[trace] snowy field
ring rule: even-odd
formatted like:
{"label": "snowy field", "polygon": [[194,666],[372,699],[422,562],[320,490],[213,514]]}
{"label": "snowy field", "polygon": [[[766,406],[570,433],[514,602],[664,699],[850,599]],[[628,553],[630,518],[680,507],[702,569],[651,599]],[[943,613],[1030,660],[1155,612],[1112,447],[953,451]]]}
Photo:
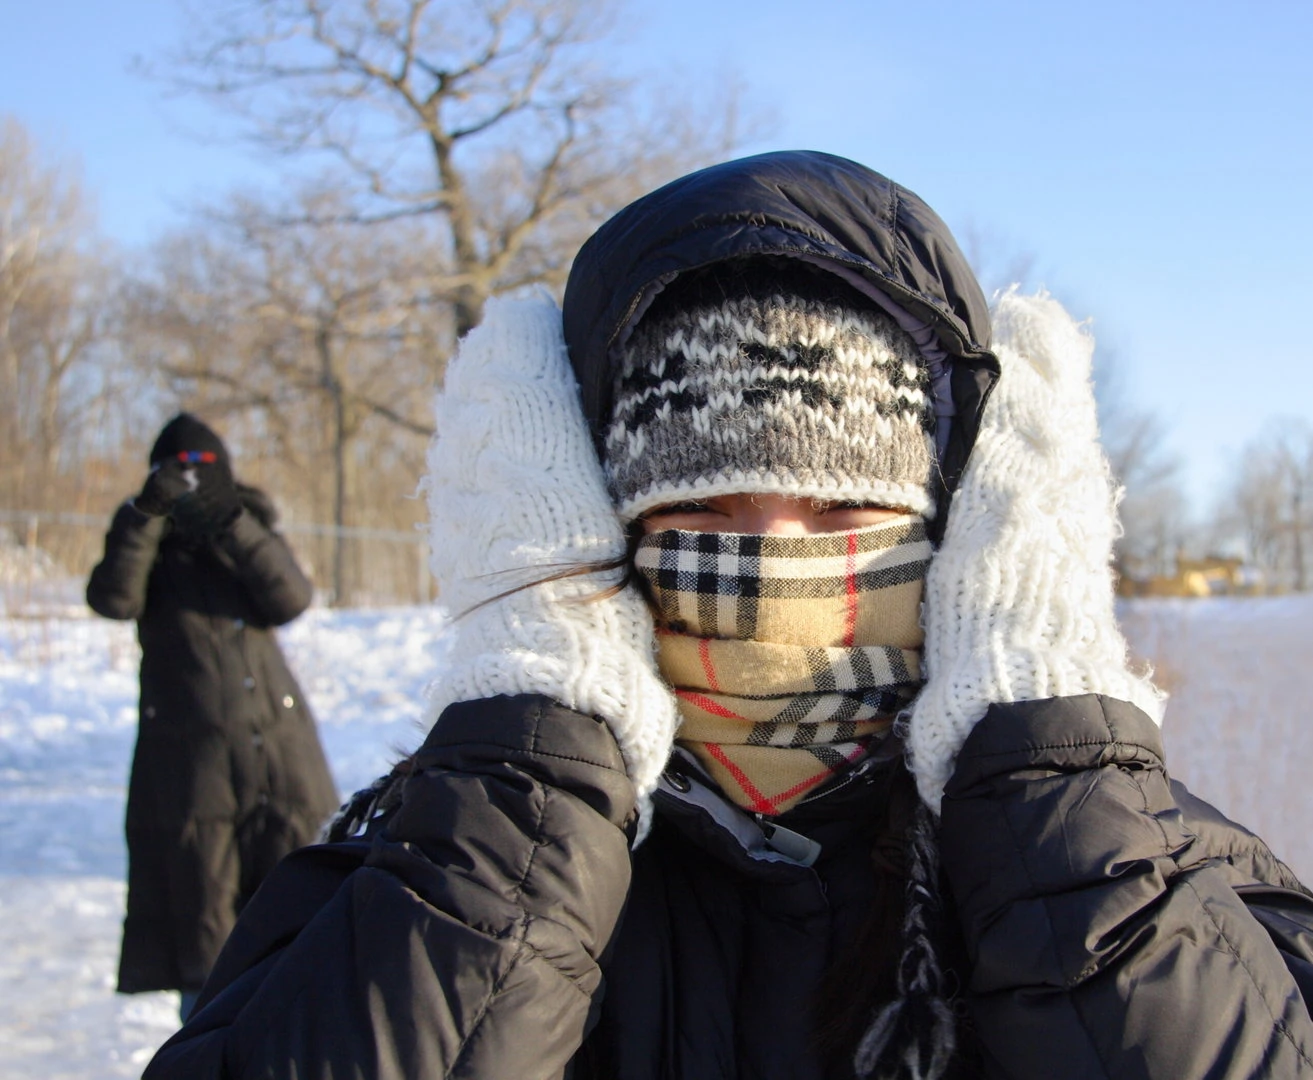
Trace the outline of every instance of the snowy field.
{"label": "snowy field", "polygon": [[[99,1080],[138,1076],[155,1049],[177,1026],[177,994],[116,995],[113,991],[125,894],[126,855],[122,834],[126,779],[135,735],[138,655],[133,625],[73,615],[55,619],[0,619],[0,1079]],[[445,646],[441,611],[430,609],[333,612],[315,609],[281,632],[288,658],[312,703],[340,793],[364,786],[423,738],[418,723],[423,687],[442,668]]]}
{"label": "snowy field", "polygon": [[[125,854],[121,832],[126,777],[135,729],[137,652],[132,627],[83,616],[72,604],[61,617],[0,619],[0,1076],[6,1080],[134,1077],[176,1025],[176,994],[117,996],[113,992],[124,892]],[[1122,614],[1134,651],[1155,661],[1161,682],[1174,692],[1166,725],[1171,770],[1227,812],[1258,830],[1305,879],[1313,881],[1313,838],[1306,824],[1313,803],[1306,774],[1313,757],[1313,726],[1305,720],[1313,691],[1313,596],[1281,599],[1132,602]],[[443,615],[433,608],[366,611],[312,611],[283,632],[283,644],[312,702],[341,792],[367,784],[401,750],[419,743],[417,720],[424,685],[442,671],[446,647]]]}

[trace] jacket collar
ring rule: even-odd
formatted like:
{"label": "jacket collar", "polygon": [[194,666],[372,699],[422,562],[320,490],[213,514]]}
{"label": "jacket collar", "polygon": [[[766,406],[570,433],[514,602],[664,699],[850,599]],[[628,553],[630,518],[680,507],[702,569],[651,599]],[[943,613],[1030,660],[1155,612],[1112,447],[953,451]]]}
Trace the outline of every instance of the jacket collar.
{"label": "jacket collar", "polygon": [[837,847],[866,832],[881,794],[872,782],[880,769],[894,767],[897,750],[868,759],[828,789],[776,819],[750,813],[729,801],[691,755],[677,746],[652,798],[657,819],[708,852],[751,876],[787,879],[795,876],[798,870],[811,867],[829,846]]}

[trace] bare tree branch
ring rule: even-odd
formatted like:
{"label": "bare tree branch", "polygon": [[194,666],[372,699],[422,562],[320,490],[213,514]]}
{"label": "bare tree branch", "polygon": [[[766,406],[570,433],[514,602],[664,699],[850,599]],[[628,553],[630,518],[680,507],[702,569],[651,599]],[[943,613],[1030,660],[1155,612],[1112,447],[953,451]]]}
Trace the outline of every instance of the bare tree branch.
{"label": "bare tree branch", "polygon": [[[728,152],[742,134],[736,94],[703,94],[707,107],[671,88],[618,78],[599,47],[622,0],[210,0],[198,5],[171,68],[173,89],[203,95],[239,117],[244,133],[259,146],[315,170],[313,183],[297,182],[283,198],[234,200],[199,233],[160,250],[157,269],[139,291],[133,315],[169,393],[195,396],[228,409],[247,402],[249,426],[317,448],[302,457],[325,462],[320,472],[295,478],[342,525],[386,485],[362,483],[358,472],[379,456],[420,458],[431,429],[426,405],[456,340],[478,323],[489,296],[538,283],[558,290],[578,244],[604,219],[643,190]],[[346,573],[340,548],[332,554],[335,581]]]}

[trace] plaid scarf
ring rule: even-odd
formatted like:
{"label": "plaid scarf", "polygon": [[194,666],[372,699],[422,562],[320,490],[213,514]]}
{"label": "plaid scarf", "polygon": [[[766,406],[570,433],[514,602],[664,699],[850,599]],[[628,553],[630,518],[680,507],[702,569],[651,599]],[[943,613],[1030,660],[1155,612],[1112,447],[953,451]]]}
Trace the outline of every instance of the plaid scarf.
{"label": "plaid scarf", "polygon": [[658,662],[661,673],[675,690],[682,718],[678,741],[698,757],[729,798],[745,809],[770,815],[781,814],[829,779],[840,776],[865,756],[871,743],[887,734],[897,713],[921,687],[919,602],[931,551],[922,517],[909,515],[858,530],[796,537],[663,530],[641,539],[634,564],[646,583],[658,619]]}

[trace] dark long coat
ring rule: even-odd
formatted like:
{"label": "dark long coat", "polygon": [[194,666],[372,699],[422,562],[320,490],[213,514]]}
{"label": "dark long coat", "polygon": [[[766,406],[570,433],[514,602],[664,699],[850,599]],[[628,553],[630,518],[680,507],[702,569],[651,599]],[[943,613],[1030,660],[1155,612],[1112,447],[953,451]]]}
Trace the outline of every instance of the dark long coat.
{"label": "dark long coat", "polygon": [[128,899],[118,980],[120,992],[200,989],[239,912],[264,877],[286,853],[314,839],[338,801],[312,717],[271,629],[293,619],[308,606],[312,590],[283,539],[271,529],[272,509],[260,493],[243,488],[245,507],[236,520],[212,542],[191,543],[172,533],[168,519],[147,517],[127,503],[118,510],[106,538],[104,557],[89,577],[87,600],[95,612],[113,619],[136,619],[142,648],[140,720],[129,788],[126,825],[129,860]]}

